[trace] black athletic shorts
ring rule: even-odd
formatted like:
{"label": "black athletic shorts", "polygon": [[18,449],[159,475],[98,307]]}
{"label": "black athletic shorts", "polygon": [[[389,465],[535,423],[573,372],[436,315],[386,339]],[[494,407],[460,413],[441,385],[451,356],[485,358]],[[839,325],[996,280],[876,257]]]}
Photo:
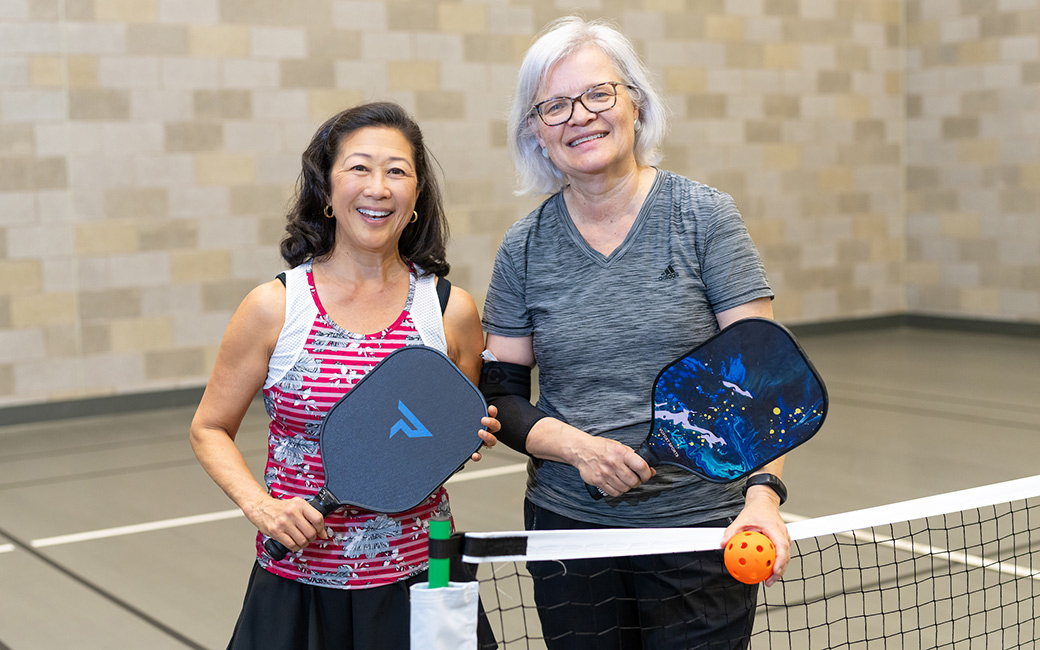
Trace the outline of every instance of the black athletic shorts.
{"label": "black athletic shorts", "polygon": [[[722,548],[717,551],[559,561],[528,562],[527,567],[534,580],[534,593],[546,646],[551,650],[686,650],[696,648],[707,650],[742,650],[748,647],[753,625],[758,585],[745,585],[732,578],[724,567]],[[608,527],[574,520],[539,507],[525,500],[525,524],[528,530],[595,529]],[[727,527],[730,520],[705,523],[704,527]]]}

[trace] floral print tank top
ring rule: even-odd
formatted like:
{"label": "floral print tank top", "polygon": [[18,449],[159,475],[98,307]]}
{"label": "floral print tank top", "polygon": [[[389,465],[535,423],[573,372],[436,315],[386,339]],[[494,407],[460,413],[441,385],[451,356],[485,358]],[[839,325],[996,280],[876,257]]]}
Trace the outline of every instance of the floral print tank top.
{"label": "floral print tank top", "polygon": [[[264,391],[264,401],[270,420],[268,443],[269,447],[265,478],[270,494],[280,500],[298,496],[309,500],[325,482],[318,436],[321,420],[334,404],[374,366],[389,353],[404,346],[422,343],[409,313],[415,291],[415,274],[410,274],[410,289],[405,309],[391,326],[375,334],[359,335],[342,329],[328,317],[315,289],[310,268],[305,275],[318,312],[307,334],[303,352],[293,368],[278,382]],[[446,491],[442,486],[421,504],[404,513],[382,514],[350,506],[341,507],[324,518],[329,540],[317,539],[300,551],[275,562],[261,548],[267,537],[258,533],[256,541],[258,563],[269,572],[307,584],[344,589],[360,589],[390,584],[427,569],[428,520],[437,514],[451,515]]]}

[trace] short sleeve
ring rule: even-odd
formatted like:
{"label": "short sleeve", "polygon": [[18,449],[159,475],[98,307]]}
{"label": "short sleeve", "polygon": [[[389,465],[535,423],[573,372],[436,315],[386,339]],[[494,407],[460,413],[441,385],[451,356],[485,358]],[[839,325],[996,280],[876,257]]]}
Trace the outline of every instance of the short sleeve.
{"label": "short sleeve", "polygon": [[704,199],[713,203],[707,225],[698,231],[703,238],[698,244],[699,254],[706,294],[714,312],[719,313],[762,297],[772,298],[773,294],[760,255],[730,194],[704,186],[702,190],[709,193]]}
{"label": "short sleeve", "polygon": [[531,335],[533,330],[532,320],[527,305],[525,291],[525,278],[526,268],[523,263],[526,240],[518,223],[508,230],[497,252],[483,311],[482,325],[485,332],[506,337],[522,337]]}

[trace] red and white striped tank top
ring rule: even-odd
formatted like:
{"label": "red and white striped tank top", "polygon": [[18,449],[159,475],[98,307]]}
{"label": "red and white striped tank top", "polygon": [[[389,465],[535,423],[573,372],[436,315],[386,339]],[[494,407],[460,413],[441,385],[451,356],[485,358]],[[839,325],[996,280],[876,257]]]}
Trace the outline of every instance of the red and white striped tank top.
{"label": "red and white striped tank top", "polygon": [[[343,330],[327,316],[316,291],[309,263],[290,272],[287,278],[287,319],[278,343],[299,339],[303,348],[295,353],[295,362],[277,382],[264,387],[264,402],[271,421],[269,428],[269,450],[265,478],[270,493],[277,498],[312,497],[325,482],[318,437],[320,423],[329,409],[387,354],[406,345],[423,343],[410,314],[417,285],[415,273],[410,274],[410,289],[405,309],[391,326],[375,334],[359,335]],[[271,573],[308,584],[343,589],[360,589],[393,583],[427,569],[428,520],[436,514],[451,515],[446,491],[442,486],[418,506],[404,513],[382,514],[350,506],[339,508],[324,519],[329,539],[317,539],[299,552],[273,562],[263,551],[264,534],[257,535],[258,562]],[[289,318],[293,303],[311,308],[303,318]],[[306,305],[300,292],[307,292],[314,305]]]}

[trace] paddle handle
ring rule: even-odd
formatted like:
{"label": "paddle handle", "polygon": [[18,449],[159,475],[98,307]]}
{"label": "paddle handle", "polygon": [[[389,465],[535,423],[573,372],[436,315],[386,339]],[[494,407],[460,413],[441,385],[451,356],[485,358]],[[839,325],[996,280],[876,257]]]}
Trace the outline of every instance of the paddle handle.
{"label": "paddle handle", "polygon": [[[652,450],[645,440],[635,452],[646,461],[649,466],[653,467],[660,461]],[[586,483],[587,491],[594,500],[599,500],[609,495],[597,487]]]}
{"label": "paddle handle", "polygon": [[[323,518],[339,507],[340,503],[333,493],[323,486],[318,492],[308,503],[322,514]],[[278,561],[284,558],[289,552],[285,546],[273,538],[270,538],[264,542],[264,548],[266,552],[273,560]]]}

